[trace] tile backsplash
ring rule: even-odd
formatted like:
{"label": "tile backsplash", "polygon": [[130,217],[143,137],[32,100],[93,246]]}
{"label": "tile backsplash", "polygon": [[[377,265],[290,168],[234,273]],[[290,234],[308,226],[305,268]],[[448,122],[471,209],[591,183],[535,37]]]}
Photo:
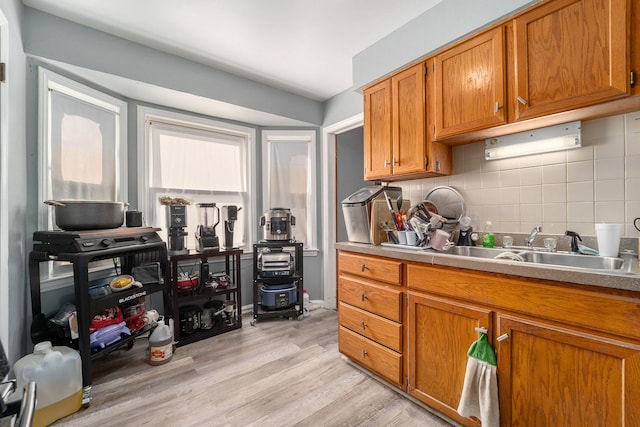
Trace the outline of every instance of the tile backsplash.
{"label": "tile backsplash", "polygon": [[582,123],[582,147],[574,150],[508,159],[488,161],[484,160],[484,141],[453,148],[454,174],[450,176],[392,183],[403,188],[403,196],[415,204],[436,186],[447,185],[456,189],[464,196],[467,214],[471,217],[474,229],[481,230],[486,220],[491,220],[496,231],[507,233],[529,233],[534,226],[541,225],[544,234],[564,234],[565,230],[572,230],[584,236],[595,236],[595,223],[624,223],[624,236],[637,238],[638,232],[633,225],[633,219],[640,216],[640,111]]}

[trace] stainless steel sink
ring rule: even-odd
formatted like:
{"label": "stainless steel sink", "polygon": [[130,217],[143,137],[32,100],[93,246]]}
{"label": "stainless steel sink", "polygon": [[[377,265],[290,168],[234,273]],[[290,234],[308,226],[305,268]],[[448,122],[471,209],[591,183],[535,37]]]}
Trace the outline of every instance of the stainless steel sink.
{"label": "stainless steel sink", "polygon": [[538,252],[523,252],[518,254],[527,262],[534,263],[586,269],[609,270],[620,270],[624,264],[624,260],[619,258],[570,254],[564,253]]}
{"label": "stainless steel sink", "polygon": [[[623,258],[606,257],[574,254],[557,252],[546,252],[538,250],[526,250],[511,248],[488,248],[473,246],[455,246],[441,253],[460,256],[487,259],[493,259],[502,254],[501,258],[513,261],[519,261],[527,263],[582,269],[618,271],[624,271],[626,268]],[[504,256],[505,253],[513,254],[513,256]]]}
{"label": "stainless steel sink", "polygon": [[443,253],[469,257],[482,258],[486,258],[491,259],[508,250],[507,249],[501,248],[488,248],[476,246],[454,246],[447,250],[440,253]]}

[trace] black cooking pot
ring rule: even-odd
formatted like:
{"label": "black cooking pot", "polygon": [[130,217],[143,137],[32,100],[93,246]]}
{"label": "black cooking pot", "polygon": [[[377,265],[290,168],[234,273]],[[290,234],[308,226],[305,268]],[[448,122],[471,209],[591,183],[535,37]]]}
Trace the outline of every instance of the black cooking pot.
{"label": "black cooking pot", "polygon": [[65,200],[58,201],[48,200],[43,203],[54,206],[54,217],[56,226],[63,230],[70,231],[105,229],[119,228],[124,223],[124,213],[126,204],[121,202],[103,201]]}

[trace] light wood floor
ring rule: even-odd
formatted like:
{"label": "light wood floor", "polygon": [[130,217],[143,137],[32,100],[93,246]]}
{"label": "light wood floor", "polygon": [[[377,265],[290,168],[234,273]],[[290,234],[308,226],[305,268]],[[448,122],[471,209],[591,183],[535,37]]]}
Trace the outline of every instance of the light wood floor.
{"label": "light wood floor", "polygon": [[101,426],[254,426],[451,426],[445,422],[346,362],[337,351],[337,314],[334,310],[320,309],[311,312],[310,316],[301,321],[281,319],[260,319],[254,327],[249,325],[250,315],[244,315],[241,329],[178,348],[172,360],[160,366],[150,366],[145,360],[148,340],[139,338],[131,350],[123,350],[93,362],[92,399],[91,405],[59,421],[54,425]]}

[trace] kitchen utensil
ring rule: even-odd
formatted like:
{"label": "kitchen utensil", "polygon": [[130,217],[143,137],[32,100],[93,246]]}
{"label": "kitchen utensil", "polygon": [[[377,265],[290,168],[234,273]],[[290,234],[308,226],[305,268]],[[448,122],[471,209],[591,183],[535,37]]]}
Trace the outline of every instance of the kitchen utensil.
{"label": "kitchen utensil", "polygon": [[397,199],[396,203],[398,211],[399,212],[403,211],[402,210],[402,205],[403,199],[402,194],[400,194]]}
{"label": "kitchen utensil", "polygon": [[396,215],[392,205],[389,197],[385,190],[384,195],[389,211],[391,214],[394,225],[395,223],[396,230],[401,230],[401,228],[397,221]]}
{"label": "kitchen utensil", "polygon": [[[391,229],[395,228],[390,224],[394,224],[392,218],[385,201],[381,198],[372,201],[370,205],[371,206],[370,219],[370,227],[367,231],[369,238],[367,241],[361,243],[370,243],[373,245],[379,245],[384,242],[388,241],[387,233],[383,229],[381,224],[386,221]],[[408,200],[403,200],[403,211],[410,208]]]}
{"label": "kitchen utensil", "polygon": [[640,233],[640,217],[634,219],[634,226]]}
{"label": "kitchen utensil", "polygon": [[429,191],[424,199],[431,202],[437,208],[436,212],[447,220],[443,223],[443,228],[448,229],[453,229],[463,215],[465,210],[465,206],[464,199],[460,193],[452,187],[446,186],[438,186]]}
{"label": "kitchen utensil", "polygon": [[54,217],[56,226],[63,230],[71,231],[86,230],[111,229],[121,227],[124,221],[124,211],[127,203],[107,201],[67,200],[48,200],[43,203],[54,207]]}
{"label": "kitchen utensil", "polygon": [[513,244],[513,237],[511,236],[504,236],[502,240],[502,246],[505,248],[510,248]]}

